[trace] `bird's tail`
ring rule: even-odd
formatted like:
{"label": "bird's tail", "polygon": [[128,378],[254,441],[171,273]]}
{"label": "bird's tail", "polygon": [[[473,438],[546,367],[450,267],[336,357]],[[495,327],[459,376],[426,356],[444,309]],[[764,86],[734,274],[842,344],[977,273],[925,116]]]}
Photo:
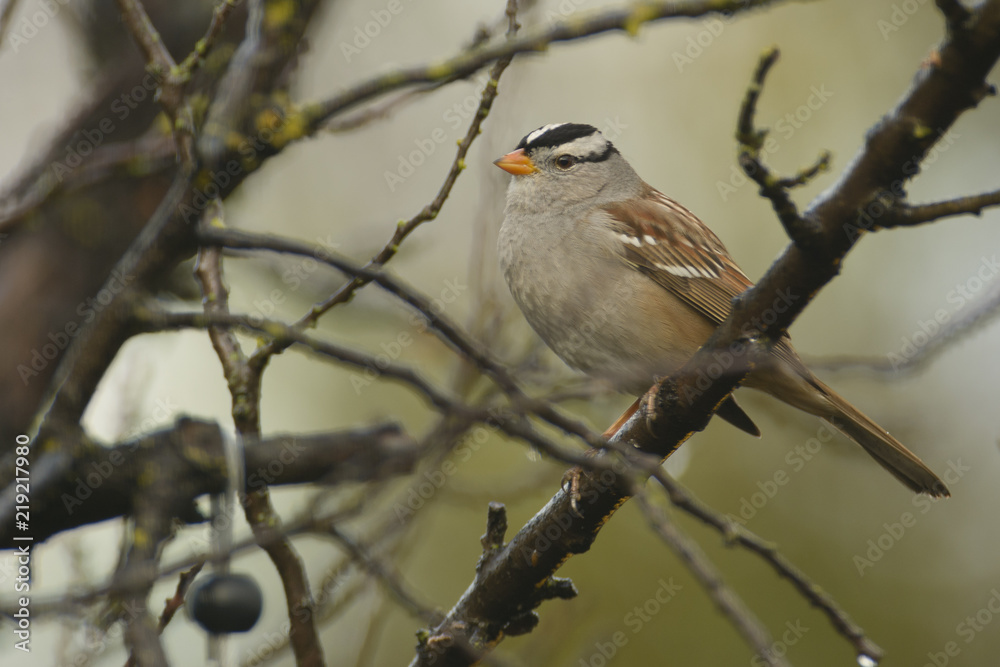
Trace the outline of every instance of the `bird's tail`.
{"label": "bird's tail", "polygon": [[842,432],[868,452],[878,463],[914,492],[927,494],[933,497],[949,497],[950,493],[944,482],[913,453],[884,429],[813,375],[787,343],[776,347],[775,355],[780,362],[761,374],[761,381],[751,375],[744,384],[763,390],[800,409],[820,417]]}
{"label": "bird's tail", "polygon": [[913,453],[880,426],[831,389],[815,378],[811,379],[833,408],[828,414],[819,415],[826,421],[844,433],[862,447],[883,467],[909,488],[918,493],[925,493],[933,497],[949,497],[950,493],[944,482]]}

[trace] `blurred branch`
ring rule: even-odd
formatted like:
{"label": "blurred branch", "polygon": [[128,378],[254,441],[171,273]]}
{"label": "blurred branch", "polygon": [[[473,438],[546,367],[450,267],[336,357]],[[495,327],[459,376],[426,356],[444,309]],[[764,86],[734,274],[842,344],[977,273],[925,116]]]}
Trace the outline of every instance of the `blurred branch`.
{"label": "blurred branch", "polygon": [[[157,633],[161,635],[178,610],[184,605],[187,591],[193,581],[204,565],[204,560],[180,575],[174,595],[165,602],[164,609],[157,624]],[[124,667],[137,667],[136,655],[132,651]]]}
{"label": "blurred branch", "polygon": [[[243,499],[244,514],[258,544],[267,554],[276,568],[284,588],[290,626],[289,633],[290,642],[299,667],[309,666],[322,667],[324,659],[312,607],[312,597],[302,560],[284,532],[281,519],[271,503],[267,484],[262,483],[248,491]],[[231,394],[231,412],[237,432],[243,440],[261,437],[260,408],[262,373],[251,368],[233,330],[225,327],[209,326],[208,333],[220,362]],[[218,246],[200,249],[195,272],[202,287],[205,315],[226,317],[229,313],[228,292],[222,274],[222,251]],[[216,198],[206,210],[201,226],[224,227],[222,203]],[[295,614],[296,609],[303,609],[311,613]]]}
{"label": "blurred branch", "polygon": [[[363,268],[370,269],[382,267],[397,254],[403,241],[422,224],[435,218],[448,198],[455,183],[465,167],[465,158],[473,142],[480,133],[482,124],[488,115],[496,97],[499,78],[510,62],[509,57],[497,62],[491,71],[490,78],[481,95],[479,104],[465,135],[459,143],[456,154],[446,177],[434,199],[412,218],[397,225],[391,237],[379,252]],[[363,277],[356,277],[322,303],[314,305],[310,312],[296,323],[296,327],[303,328],[314,326],[321,316],[335,306],[350,301],[358,289],[370,282]],[[282,347],[268,344],[255,351],[251,361],[258,368],[267,364],[271,356],[282,351]],[[511,35],[517,29],[511,13]]]}
{"label": "blurred branch", "polygon": [[574,40],[616,30],[635,35],[645,23],[672,18],[693,18],[715,13],[733,14],[760,7],[776,4],[779,0],[688,0],[684,1],[653,0],[628,7],[575,12],[572,19],[560,21],[545,29],[539,29],[494,45],[465,50],[444,61],[392,71],[375,77],[352,87],[325,101],[308,105],[309,133],[315,132],[330,118],[363,102],[395,90],[409,86],[463,78],[472,74],[491,62],[511,57],[518,54],[545,51],[551,43]]}
{"label": "blurred branch", "polygon": [[657,468],[651,475],[667,493],[672,504],[716,530],[725,537],[727,544],[738,544],[764,560],[781,577],[791,582],[800,595],[825,614],[837,632],[853,643],[857,655],[868,656],[877,662],[883,654],[882,649],[865,635],[863,631],[836,602],[832,597],[778,551],[776,545],[766,541],[721,513],[714,510],[696,498],[661,468]]}
{"label": "blurred branch", "polygon": [[177,65],[162,40],[140,0],[116,0],[122,16],[123,22],[142,51],[148,64],[147,68],[160,79],[166,78]]}
{"label": "blurred branch", "polygon": [[[297,44],[319,0],[306,2],[299,13],[282,21],[263,21],[262,15],[269,0],[250,2],[250,30],[237,51],[211,105],[195,154],[206,162],[199,173],[182,173],[142,234],[119,264],[119,273],[136,277],[138,286],[173,263],[188,249],[191,212],[200,212],[209,182],[218,197],[225,198],[243,179],[290,142],[318,129],[315,104],[296,108],[266,93],[280,78],[293,53],[287,46]],[[127,289],[74,340],[51,387],[61,385],[48,421],[76,422],[109,360],[128,336],[124,328],[132,307],[133,289]],[[494,47],[485,47],[449,61],[469,73],[494,60],[503,59],[515,53],[538,49],[548,42],[574,39],[613,29],[636,30],[644,22],[658,18],[698,16],[717,11],[733,12],[768,4],[775,0],[736,0],[721,4],[706,1],[681,3],[655,2],[647,9],[616,10],[578,21],[559,23],[550,30],[529,39],[512,38]],[[454,78],[458,74],[442,72],[440,66],[416,68],[431,76],[425,81],[392,74],[360,85],[322,107],[324,121],[362,101],[408,85]],[[464,167],[463,159],[482,119],[482,112],[477,113],[438,197],[396,231],[381,253],[372,259],[372,266],[382,264],[394,255],[399,242],[423,222],[436,216],[458,174]],[[314,321],[324,310],[349,299],[360,284],[353,282],[302,318],[303,325]],[[264,145],[248,160],[242,156],[233,162],[241,135]],[[278,118],[268,141],[260,142],[250,129],[268,123],[267,118]],[[275,351],[264,348],[253,353],[250,362],[260,369]],[[484,92],[482,108],[488,108],[495,93],[495,76]],[[228,163],[239,165],[235,173],[227,174],[223,184],[214,181]],[[256,104],[245,104],[251,95],[263,94]],[[87,360],[81,362],[80,348],[88,348]]]}
{"label": "blurred branch", "polygon": [[178,76],[186,82],[201,65],[205,57],[211,50],[220,36],[227,20],[236,6],[242,0],[217,0],[218,3],[213,11],[212,19],[205,34],[196,44],[194,48],[178,66]]}
{"label": "blurred branch", "polygon": [[[171,452],[183,474],[164,469],[158,476],[174,486],[178,518],[191,522],[203,521],[192,505],[198,496],[224,492],[226,483],[221,431],[215,423],[181,419],[172,427],[108,447],[102,446],[82,437],[65,436],[63,444],[74,456],[64,464],[64,471],[37,467],[32,486],[33,535],[37,544],[62,531],[129,514],[144,471],[157,460],[160,450]],[[388,423],[352,430],[301,435],[280,435],[246,442],[246,488],[253,490],[265,484],[281,485],[314,483],[327,485],[376,480],[410,472],[423,449],[397,425]],[[0,505],[0,548],[10,548],[13,531],[14,503]],[[0,469],[0,478],[13,479],[13,471]]]}
{"label": "blurred branch", "polygon": [[384,587],[398,604],[410,613],[426,623],[434,623],[440,620],[441,613],[418,601],[415,595],[404,582],[402,577],[387,564],[373,554],[367,547],[344,532],[333,522],[329,522],[326,527],[327,533],[333,540],[345,550],[353,561],[380,581]]}
{"label": "blurred branch", "polygon": [[0,10],[0,45],[2,45],[10,26],[11,19],[18,3],[18,0],[4,0],[3,6]]}
{"label": "blurred branch", "polygon": [[655,506],[638,489],[634,489],[632,494],[653,528],[660,537],[677,555],[706,591],[717,607],[755,652],[776,667],[791,667],[782,656],[771,656],[773,639],[763,624],[730,587],[724,581],[721,574],[696,542],[679,530],[663,509]]}
{"label": "blurred branch", "polygon": [[488,407],[475,411],[452,401],[440,390],[433,388],[407,368],[377,365],[376,360],[363,353],[315,341],[303,335],[298,328],[275,322],[251,322],[244,317],[232,316],[219,320],[186,317],[181,321],[174,321],[170,315],[163,319],[163,313],[150,313],[148,324],[151,328],[185,326],[209,326],[213,321],[230,326],[249,326],[286,346],[295,342],[317,353],[360,368],[379,369],[378,374],[407,383],[452,419],[495,421],[497,426],[514,437],[521,437],[557,460],[574,463],[593,461],[573,454],[514,420],[512,416],[531,413],[596,448],[605,448],[609,443],[584,425],[556,410],[551,399],[542,400],[529,397],[504,365],[479,343],[443,313],[433,307],[430,299],[386,272],[357,264],[321,246],[276,236],[205,226],[198,233],[199,241],[206,245],[219,245],[230,249],[264,250],[310,257],[348,274],[377,284],[427,318],[430,329],[443,341],[468,359],[478,372],[487,374],[510,399],[511,418],[496,420]]}
{"label": "blurred branch", "polygon": [[160,172],[176,164],[176,152],[174,139],[155,130],[135,140],[117,142],[97,147],[86,163],[70,170],[59,179],[40,179],[18,199],[9,203],[0,214],[0,233],[11,232],[30,221],[29,215],[57,194],[69,192],[128,174]]}
{"label": "blurred branch", "polygon": [[935,0],[935,3],[946,19],[947,25],[949,32],[954,32],[962,30],[966,28],[969,21],[973,15],[959,0]]}
{"label": "blurred branch", "polygon": [[[114,298],[73,340],[51,385],[58,388],[45,423],[77,423],[103,373],[121,345],[129,336],[128,324],[139,293],[153,276],[161,275],[194,249],[193,238],[195,225],[207,203],[216,197],[223,199],[274,149],[274,143],[261,147],[256,163],[248,165],[240,154],[241,142],[225,150],[197,155],[203,163],[182,162],[183,168],[146,226],[118,264],[118,273],[132,277],[132,283],[125,288],[108,289]],[[254,117],[264,106],[269,112],[270,97],[262,101],[250,96],[277,84],[286,65],[294,59],[300,39],[319,0],[307,0],[298,7],[298,13],[285,12],[280,0],[249,0],[248,33],[236,52],[211,106],[205,132],[198,141],[212,142],[213,131],[229,131],[228,138],[253,136],[260,131]],[[270,14],[273,20],[263,21],[264,13],[274,3],[281,4],[282,11]],[[268,130],[272,141],[284,146],[280,132]]]}
{"label": "blurred branch", "polygon": [[956,317],[948,314],[945,322],[935,313],[925,321],[920,319],[922,333],[927,337],[926,342],[918,345],[915,332],[902,338],[903,345],[899,350],[874,357],[849,355],[815,358],[809,360],[809,367],[836,371],[856,368],[884,374],[890,379],[896,376],[925,369],[939,356],[951,348],[958,342],[993,320],[1000,312],[1000,286],[994,286],[989,292],[968,305],[963,304],[961,313]]}

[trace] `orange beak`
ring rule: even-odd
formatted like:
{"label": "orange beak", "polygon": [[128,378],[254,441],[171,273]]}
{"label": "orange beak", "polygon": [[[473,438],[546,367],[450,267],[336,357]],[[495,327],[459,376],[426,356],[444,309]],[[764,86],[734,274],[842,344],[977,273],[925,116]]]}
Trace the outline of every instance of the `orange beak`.
{"label": "orange beak", "polygon": [[533,163],[529,157],[525,154],[524,149],[518,149],[494,161],[494,164],[505,171],[513,175],[526,175],[538,171],[537,167]]}

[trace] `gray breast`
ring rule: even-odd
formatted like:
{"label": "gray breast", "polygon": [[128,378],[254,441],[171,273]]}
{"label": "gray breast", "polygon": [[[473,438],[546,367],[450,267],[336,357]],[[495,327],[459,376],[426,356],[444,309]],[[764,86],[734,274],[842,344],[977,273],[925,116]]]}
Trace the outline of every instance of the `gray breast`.
{"label": "gray breast", "polygon": [[612,382],[624,390],[640,393],[649,387],[654,377],[667,369],[654,367],[667,362],[661,345],[667,342],[637,330],[634,318],[638,292],[656,287],[645,276],[627,268],[618,255],[611,231],[594,225],[562,224],[532,215],[522,216],[509,210],[498,239],[500,264],[513,297],[534,330],[570,366]]}

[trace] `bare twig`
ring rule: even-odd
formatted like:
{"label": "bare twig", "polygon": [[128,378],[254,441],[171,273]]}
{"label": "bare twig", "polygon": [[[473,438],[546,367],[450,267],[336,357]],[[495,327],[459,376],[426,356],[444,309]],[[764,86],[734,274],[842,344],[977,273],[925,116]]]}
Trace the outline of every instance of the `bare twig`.
{"label": "bare twig", "polygon": [[576,12],[572,18],[503,42],[471,51],[465,50],[444,61],[388,72],[356,85],[323,102],[309,105],[307,113],[310,119],[310,133],[320,129],[328,119],[363,102],[395,90],[419,84],[462,78],[472,74],[491,62],[519,54],[544,51],[552,43],[571,40],[617,30],[635,35],[645,23],[671,18],[693,18],[713,13],[731,14],[773,4],[779,0],[690,0],[679,2],[664,0],[653,0],[642,4],[619,8]]}
{"label": "bare twig", "polygon": [[721,574],[696,542],[678,529],[665,511],[650,502],[637,487],[633,492],[633,496],[657,534],[678,555],[720,610],[754,650],[766,663],[775,667],[789,667],[789,663],[771,650],[772,638],[763,624],[732,589],[725,583]]}
{"label": "bare twig", "polygon": [[[174,595],[165,601],[164,609],[159,619],[157,626],[157,632],[161,634],[177,612],[184,604],[187,591],[194,579],[203,567],[205,561],[200,561],[190,569],[181,573]],[[134,651],[125,663],[125,667],[136,667],[136,660]]]}
{"label": "bare twig", "polygon": [[914,226],[950,217],[965,215],[981,216],[982,210],[1000,205],[1000,189],[991,192],[961,197],[927,204],[913,205],[902,203],[892,206],[883,217],[878,219],[876,225],[880,228],[890,228],[904,226]]}
{"label": "bare twig", "polygon": [[[464,160],[473,142],[480,133],[481,126],[488,114],[496,97],[499,77],[511,60],[507,58],[498,62],[491,71],[491,78],[483,90],[478,108],[464,137],[460,142],[454,159],[446,177],[434,199],[419,212],[407,221],[396,226],[392,235],[380,251],[364,267],[370,269],[382,267],[397,254],[403,241],[422,224],[435,218],[448,198],[454,185],[465,166]],[[336,305],[349,302],[357,290],[370,282],[362,277],[356,277],[329,298],[313,307],[295,326],[302,328],[313,327],[321,316]],[[259,348],[252,356],[252,363],[258,367],[265,365],[271,357],[282,349],[271,344]]]}
{"label": "bare twig", "polygon": [[826,615],[836,631],[852,643],[857,654],[868,656],[877,662],[883,655],[882,649],[866,636],[861,628],[855,624],[834,599],[817,585],[802,571],[779,552],[774,544],[766,541],[742,526],[734,522],[725,515],[712,509],[693,496],[681,485],[664,472],[661,467],[653,471],[653,478],[664,488],[673,504],[718,531],[727,538],[727,542],[741,545],[760,557],[772,567],[778,575],[789,580],[802,596]]}
{"label": "bare twig", "polygon": [[211,50],[216,40],[221,33],[227,19],[240,0],[220,0],[215,8],[208,28],[204,36],[198,41],[190,54],[179,64],[177,76],[187,81],[203,62],[205,57]]}
{"label": "bare twig", "polygon": [[151,72],[161,78],[167,76],[176,65],[175,61],[169,52],[140,0],[116,0],[122,15],[123,21],[145,57]]}
{"label": "bare twig", "polygon": [[[313,613],[293,613],[304,608],[311,612],[311,594],[303,564],[292,544],[283,534],[280,518],[274,509],[266,486],[257,486],[243,497],[244,513],[258,543],[271,559],[280,576],[284,588],[290,626],[289,635],[298,665],[320,667],[325,663]],[[261,373],[253,371],[231,328],[210,326],[208,331],[224,372],[231,394],[232,414],[237,430],[243,438],[260,436],[260,399]],[[228,316],[228,293],[222,277],[222,250],[216,247],[201,249],[196,274],[202,284],[206,315]],[[217,200],[207,209],[203,225],[224,227],[221,203]]]}
{"label": "bare twig", "polygon": [[744,172],[760,186],[760,194],[768,199],[791,240],[804,249],[814,246],[819,242],[817,225],[804,220],[788,193],[789,189],[803,184],[828,167],[830,155],[826,153],[820,157],[814,165],[802,170],[795,177],[782,178],[775,176],[763,162],[761,153],[768,130],[758,130],[754,123],[757,104],[766,76],[779,57],[779,49],[772,47],[764,52],[761,56],[751,84],[747,90],[741,107],[736,135],[739,143],[739,162]]}
{"label": "bare twig", "polygon": [[346,550],[352,560],[378,579],[399,605],[412,615],[429,624],[437,623],[442,616],[440,612],[432,609],[427,605],[418,601],[416,596],[403,581],[401,576],[388,565],[372,553],[368,547],[347,534],[330,521],[326,526],[327,534],[338,544]]}

